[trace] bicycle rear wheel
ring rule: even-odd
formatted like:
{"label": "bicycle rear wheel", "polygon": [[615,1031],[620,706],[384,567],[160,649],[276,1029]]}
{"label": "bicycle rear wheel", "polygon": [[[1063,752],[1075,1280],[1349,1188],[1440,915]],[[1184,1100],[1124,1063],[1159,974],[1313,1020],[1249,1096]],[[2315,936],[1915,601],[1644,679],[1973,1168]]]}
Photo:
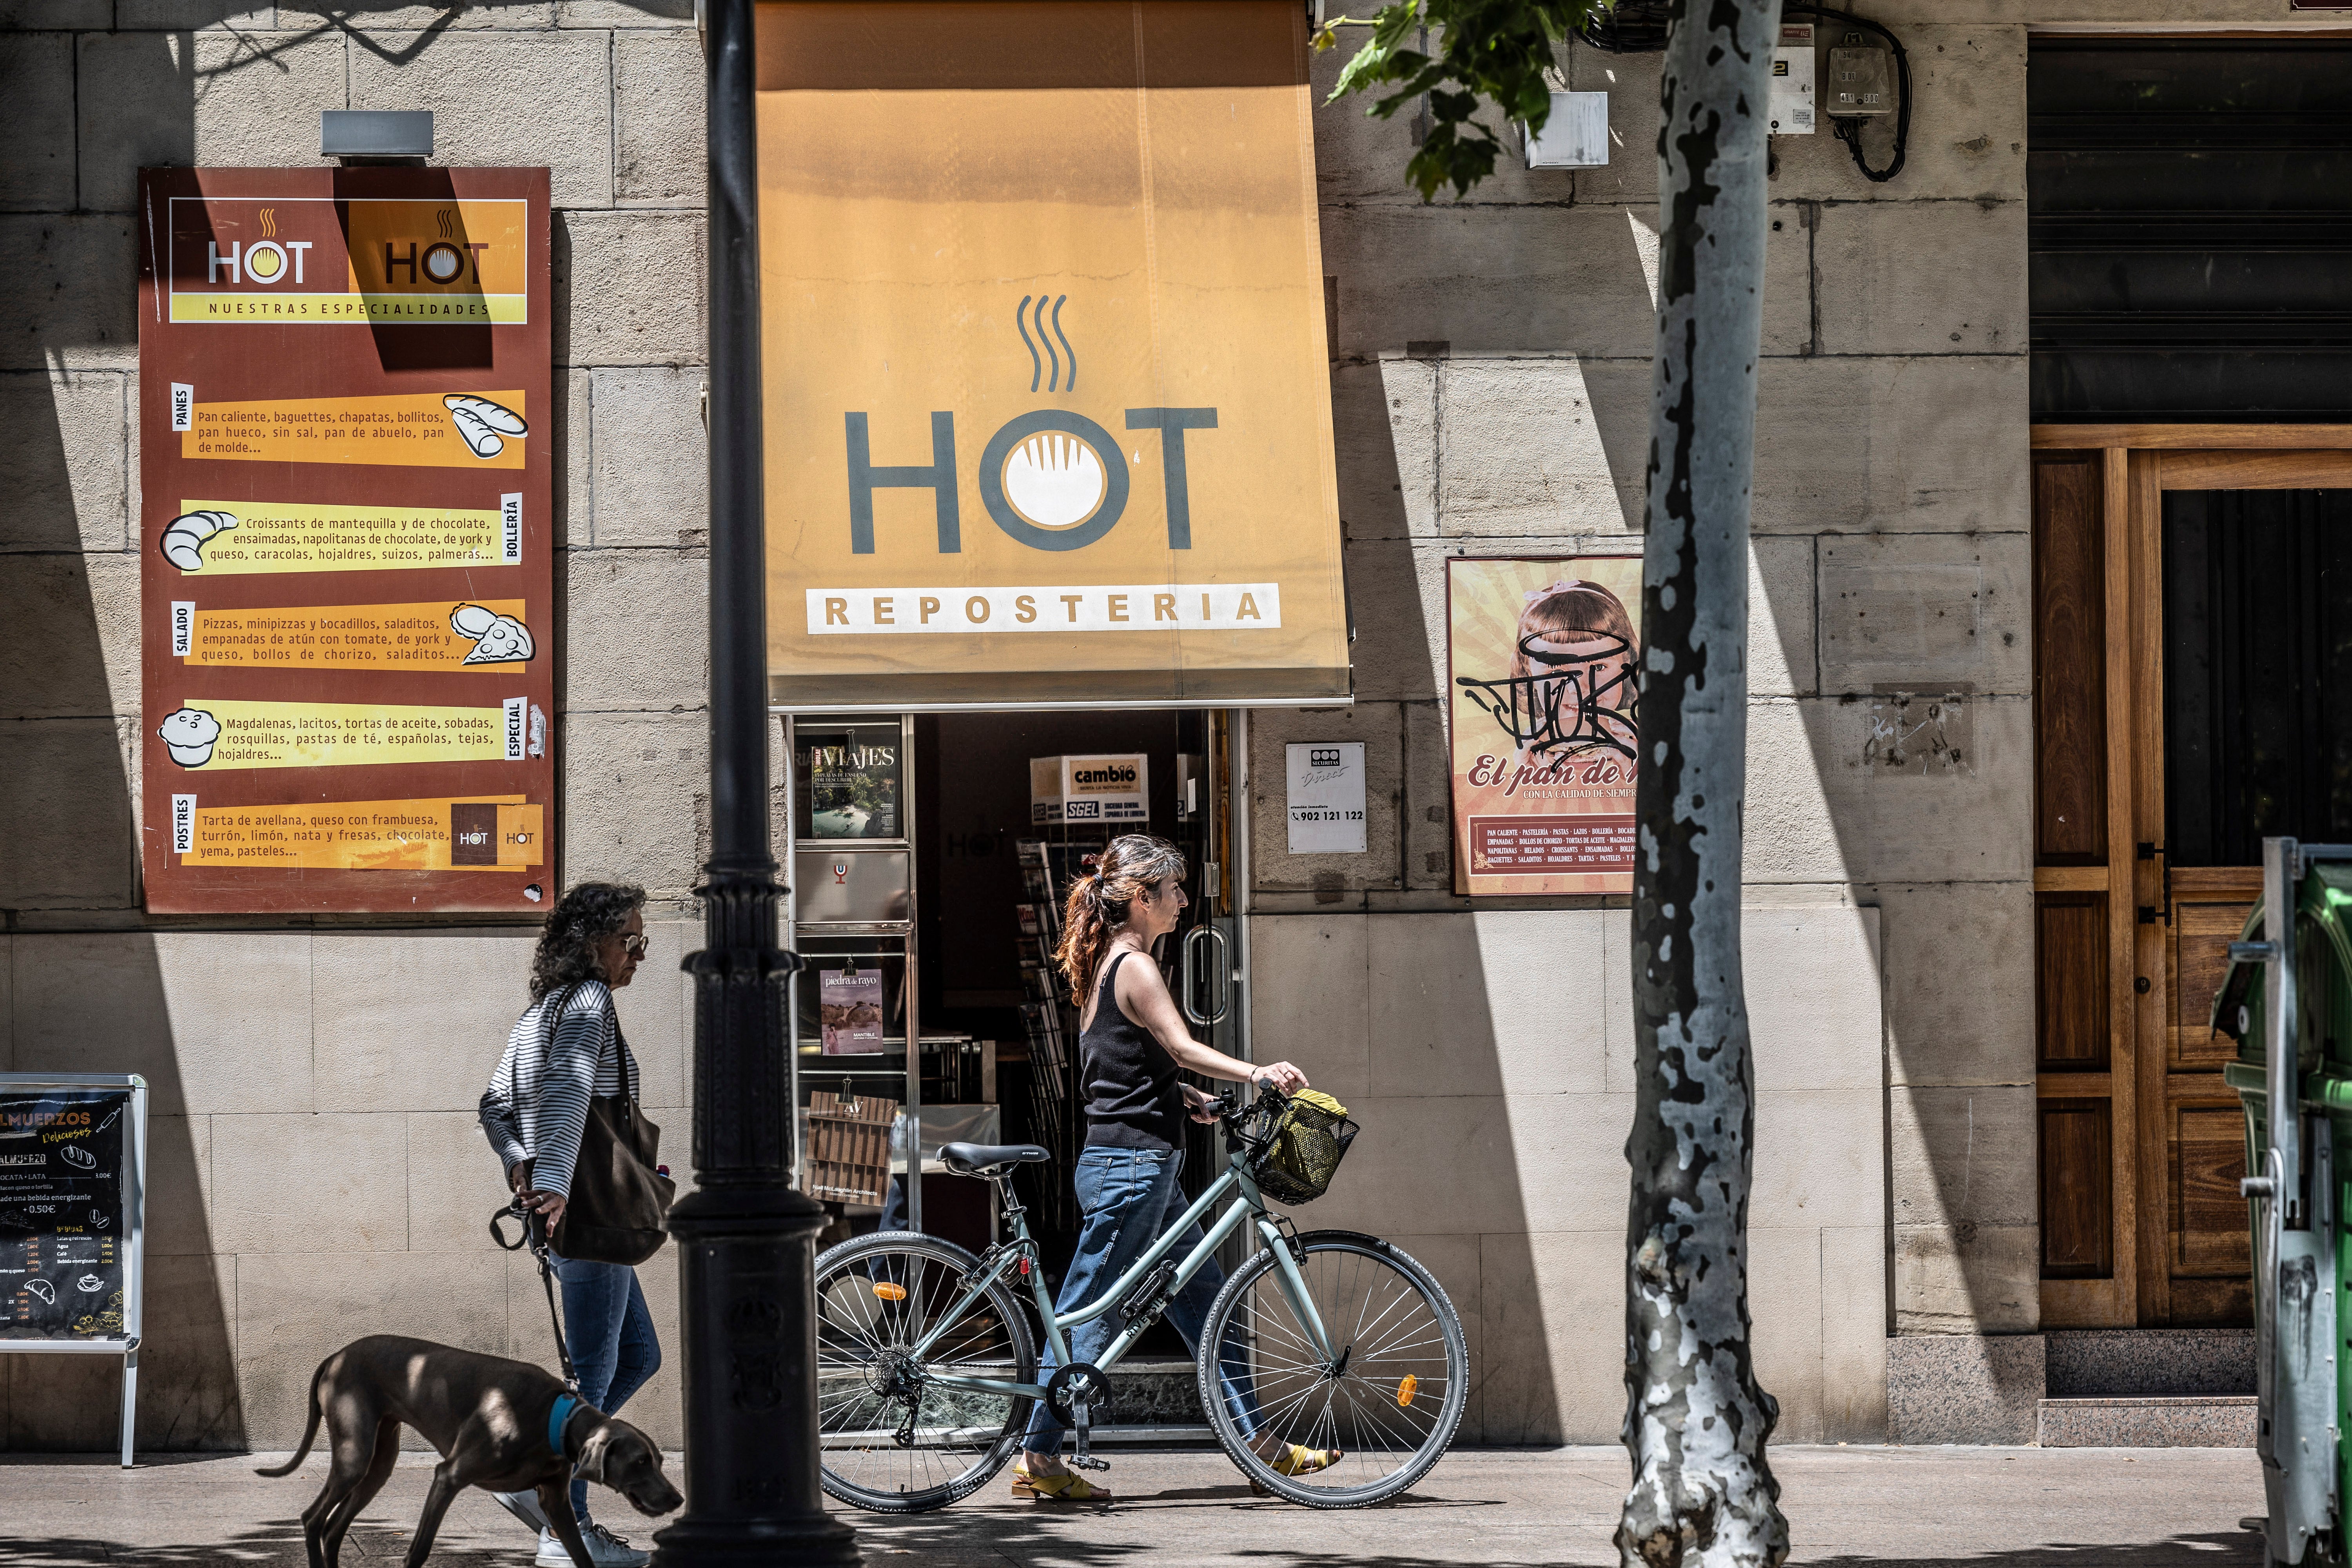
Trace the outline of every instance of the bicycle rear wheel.
{"label": "bicycle rear wheel", "polygon": [[[1357,1508],[1397,1496],[1425,1475],[1454,1439],[1469,1391],[1466,1345],[1455,1310],[1434,1278],[1412,1258],[1377,1237],[1327,1230],[1298,1238],[1306,1297],[1328,1336],[1329,1356],[1296,1305],[1274,1253],[1262,1249],[1234,1272],[1211,1307],[1199,1359],[1200,1396],[1220,1442],[1243,1472],[1276,1494],[1313,1508]],[[1337,1465],[1310,1476],[1282,1475],[1255,1450],[1270,1438],[1283,1455],[1289,1445],[1344,1451]],[[1222,1392],[1225,1382],[1236,1389],[1244,1409]]]}
{"label": "bicycle rear wheel", "polygon": [[[950,1504],[982,1487],[1010,1459],[1028,1423],[1033,1399],[941,1388],[932,1380],[943,1373],[1034,1384],[1037,1360],[1028,1321],[1013,1293],[999,1279],[961,1314],[950,1318],[963,1292],[962,1279],[978,1260],[959,1246],[915,1233],[880,1232],[832,1247],[815,1261],[818,1406],[822,1486],[834,1498],[861,1509],[893,1513],[926,1511]],[[918,1357],[913,1347],[944,1325],[929,1352]]]}

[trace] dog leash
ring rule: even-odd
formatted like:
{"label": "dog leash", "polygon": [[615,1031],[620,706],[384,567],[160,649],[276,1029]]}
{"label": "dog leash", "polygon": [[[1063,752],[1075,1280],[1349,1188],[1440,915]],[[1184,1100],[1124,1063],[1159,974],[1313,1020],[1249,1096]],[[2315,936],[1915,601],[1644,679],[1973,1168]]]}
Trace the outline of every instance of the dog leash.
{"label": "dog leash", "polygon": [[[509,1253],[528,1246],[536,1259],[548,1302],[553,1336],[566,1389],[577,1394],[579,1376],[569,1354],[557,1302],[551,1252],[539,1214],[526,1207],[520,1194],[512,1202],[492,1215],[488,1227],[497,1246]],[[501,1222],[512,1217],[520,1221],[520,1236],[509,1243],[501,1228]]]}

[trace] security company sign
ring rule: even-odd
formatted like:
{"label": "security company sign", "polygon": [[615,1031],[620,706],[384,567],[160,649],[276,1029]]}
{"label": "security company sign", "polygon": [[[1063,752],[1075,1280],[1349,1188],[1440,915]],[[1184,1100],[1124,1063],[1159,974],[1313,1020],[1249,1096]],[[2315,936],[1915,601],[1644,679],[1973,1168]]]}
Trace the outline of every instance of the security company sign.
{"label": "security company sign", "polygon": [[534,910],[552,886],[552,439],[546,170],[156,170],[142,174],[140,300],[143,725],[142,862],[147,907],[171,912]]}
{"label": "security company sign", "polygon": [[1288,0],[1034,5],[816,0],[759,7],[761,244],[772,698],[779,706],[895,709],[992,703],[1272,703],[1346,700],[1349,682],[1303,12]]}

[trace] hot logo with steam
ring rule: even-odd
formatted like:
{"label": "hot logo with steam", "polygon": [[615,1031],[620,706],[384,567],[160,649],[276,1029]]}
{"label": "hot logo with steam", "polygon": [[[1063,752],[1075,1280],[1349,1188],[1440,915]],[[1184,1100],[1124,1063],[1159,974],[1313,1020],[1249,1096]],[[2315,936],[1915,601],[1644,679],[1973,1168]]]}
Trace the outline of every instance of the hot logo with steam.
{"label": "hot logo with steam", "polygon": [[[1106,536],[1123,516],[1130,489],[1128,457],[1104,426],[1071,408],[1046,407],[1018,415],[996,430],[982,448],[976,476],[980,496],[991,520],[1005,535],[1030,548],[1056,552],[1082,549]],[[954,412],[935,411],[930,414],[931,461],[926,465],[884,465],[874,462],[870,413],[852,410],[845,415],[852,552],[875,553],[874,491],[886,489],[928,489],[933,491],[939,552],[960,553],[962,545]],[[1124,409],[1126,429],[1160,431],[1169,549],[1192,547],[1186,432],[1217,428],[1216,408],[1153,406]],[[1063,320],[1069,295],[1023,296],[1014,310],[1016,330],[1031,369],[1027,390],[1067,396],[1078,390],[1079,357]]]}

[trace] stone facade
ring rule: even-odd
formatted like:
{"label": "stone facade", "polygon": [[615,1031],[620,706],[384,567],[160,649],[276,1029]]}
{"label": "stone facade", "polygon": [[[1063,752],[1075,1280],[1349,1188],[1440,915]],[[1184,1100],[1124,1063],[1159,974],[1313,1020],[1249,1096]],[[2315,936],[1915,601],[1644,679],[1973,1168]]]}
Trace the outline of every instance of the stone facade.
{"label": "stone facade", "polygon": [[[653,1114],[684,1152],[688,1010],[673,961],[698,942],[690,902],[705,819],[701,62],[688,0],[315,5],[241,0],[0,0],[0,55],[14,132],[0,147],[0,256],[15,283],[0,310],[0,715],[10,764],[0,774],[0,1068],[144,1071],[155,1085],[149,1337],[141,1426],[147,1447],[286,1446],[317,1357],[359,1331],[390,1328],[541,1358],[547,1332],[536,1280],[484,1234],[501,1194],[470,1110],[520,998],[529,931],[463,922],[151,920],[141,913],[134,830],[139,722],[134,172],[144,163],[311,163],[320,108],[434,108],[443,163],[547,163],[553,171],[562,603],[560,727],[566,878],[627,877],[655,893],[654,958],[623,1005]],[[2004,1334],[2038,1328],[2033,1103],[2024,76],[2030,25],[2187,21],[2158,0],[1888,2],[1916,72],[1909,167],[1890,185],[1868,184],[1829,134],[1776,142],[1755,498],[1748,952],[1760,1090],[1754,1263],[1758,1364],[1792,1439],[1873,1439],[1886,1430],[1889,1333]],[[1469,905],[1451,894],[1444,763],[1443,562],[1449,553],[1638,552],[1655,260],[1655,58],[1565,53],[1570,84],[1611,94],[1612,162],[1600,170],[1502,170],[1468,202],[1422,205],[1402,184],[1409,125],[1318,109],[1341,506],[1357,628],[1355,707],[1254,719],[1252,986],[1259,1049],[1298,1058],[1373,1130],[1311,1224],[1378,1227],[1436,1269],[1470,1325],[1481,1380],[1465,1436],[1507,1442],[1606,1441],[1618,1428],[1630,1012],[1622,900]],[[1283,854],[1280,743],[1329,736],[1368,742],[1372,852],[1337,872]],[[111,1439],[110,1370],[81,1360],[0,1356],[0,1447],[101,1448]],[[2209,0],[2194,16],[2210,26],[2284,24],[2286,0]],[[676,1382],[667,1371],[631,1412],[676,1442]],[[582,631],[622,616],[660,630],[616,658]],[[643,1271],[667,1334],[675,1272],[658,1258]]]}
{"label": "stone facade", "polygon": [[[146,1447],[287,1447],[299,1435],[309,1373],[328,1349],[378,1330],[548,1361],[550,1330],[535,1269],[493,1247],[485,1225],[505,1195],[473,1116],[481,1084],[522,999],[531,930],[454,921],[412,930],[376,921],[148,920],[140,911],[135,809],[139,719],[134,184],[142,165],[315,163],[321,108],[433,108],[441,162],[547,164],[553,170],[554,374],[568,411],[555,425],[564,874],[639,880],[654,894],[653,957],[621,1005],[651,1114],[685,1167],[688,1004],[676,961],[701,937],[688,911],[707,817],[705,449],[697,410],[705,346],[700,53],[688,3],[302,8],[184,0],[0,5],[0,73],[22,107],[0,159],[0,248],[26,283],[0,321],[0,397],[15,433],[0,448],[1,723],[16,750],[0,781],[10,831],[0,837],[0,1068],[142,1072],[152,1083],[150,1266],[139,1428]],[[0,1355],[0,1447],[102,1449],[115,1421],[110,1361]],[[675,1370],[666,1368],[630,1412],[673,1445],[678,1440]],[[665,1254],[642,1273],[670,1342],[676,1273]],[[625,618],[659,630],[626,643],[572,633]]]}

